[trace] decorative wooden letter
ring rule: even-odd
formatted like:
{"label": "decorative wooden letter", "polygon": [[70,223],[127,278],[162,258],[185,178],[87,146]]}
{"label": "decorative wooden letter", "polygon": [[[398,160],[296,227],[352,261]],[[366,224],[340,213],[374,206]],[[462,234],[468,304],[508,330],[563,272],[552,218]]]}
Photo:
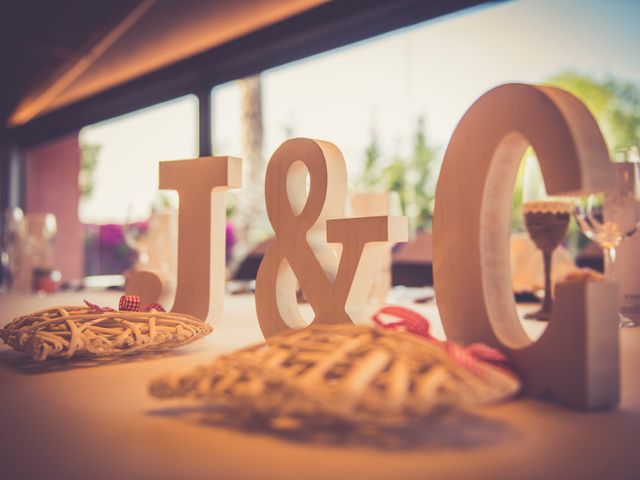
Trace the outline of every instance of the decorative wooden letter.
{"label": "decorative wooden letter", "polygon": [[[176,189],[179,195],[177,284],[175,300],[171,311],[190,314],[205,321],[209,316],[211,322],[215,323],[221,314],[224,295],[225,269],[225,246],[226,192],[229,188],[241,187],[242,173],[242,159],[231,157],[202,157],[190,160],[168,161],[160,162],[160,189]],[[141,289],[149,282],[137,282],[131,281]],[[136,276],[147,272],[139,272]]]}
{"label": "decorative wooden letter", "polygon": [[438,304],[447,338],[465,343],[484,342],[505,349],[522,375],[527,393],[585,408],[610,407],[619,402],[619,371],[616,284],[608,282],[562,283],[556,286],[554,310],[546,330],[537,342],[532,343],[519,322],[511,287],[509,256],[510,220],[513,188],[519,163],[528,145],[533,147],[538,157],[548,193],[554,195],[582,195],[605,190],[613,184],[612,171],[605,142],[595,120],[584,105],[570,94],[557,88],[519,84],[507,84],[491,90],[474,103],[461,120],[447,149],[437,188],[433,230],[434,252],[434,280]]}
{"label": "decorative wooden letter", "polygon": [[[256,284],[256,309],[261,328],[266,337],[285,329],[306,326],[297,307],[296,290],[298,281],[315,313],[314,321],[321,323],[341,323],[357,321],[361,318],[377,266],[376,252],[387,242],[406,241],[408,232],[406,217],[385,216],[342,219],[346,199],[347,173],[343,156],[337,147],[329,142],[299,138],[289,140],[282,144],[271,158],[266,173],[265,194],[268,217],[275,232],[275,240],[263,259],[258,272]],[[342,243],[342,250],[339,260],[326,242]],[[308,198],[306,188],[308,174],[310,180]]]}

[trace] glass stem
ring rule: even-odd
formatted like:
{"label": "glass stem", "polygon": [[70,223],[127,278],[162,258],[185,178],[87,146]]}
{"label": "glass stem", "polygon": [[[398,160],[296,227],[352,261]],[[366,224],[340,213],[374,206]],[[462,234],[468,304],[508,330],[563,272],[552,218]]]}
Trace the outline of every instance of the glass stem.
{"label": "glass stem", "polygon": [[543,311],[550,312],[552,308],[552,299],[551,276],[551,271],[552,251],[543,250],[544,272],[544,287],[545,293],[542,308]]}
{"label": "glass stem", "polygon": [[613,269],[616,257],[616,249],[613,247],[603,248],[604,258],[604,266],[605,278],[608,280],[615,280],[614,270]]}

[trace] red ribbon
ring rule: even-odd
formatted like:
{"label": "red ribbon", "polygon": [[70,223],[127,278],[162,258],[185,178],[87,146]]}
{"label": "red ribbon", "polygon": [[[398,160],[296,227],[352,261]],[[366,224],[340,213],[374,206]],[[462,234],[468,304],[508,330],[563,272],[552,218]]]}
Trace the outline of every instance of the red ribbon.
{"label": "red ribbon", "polygon": [[135,295],[125,295],[120,296],[119,305],[119,311],[139,311],[140,305],[140,297]]}
{"label": "red ribbon", "polygon": [[[418,313],[404,307],[396,306],[386,306],[379,310],[372,318],[373,322],[383,328],[407,331],[422,337],[431,342],[435,343],[444,348],[455,362],[479,375],[483,374],[479,362],[489,363],[513,375],[517,376],[508,358],[500,351],[485,344],[475,343],[466,347],[452,341],[439,341],[430,334],[430,325],[428,320]],[[385,321],[382,317],[386,315],[391,316],[397,319],[396,321]]]}
{"label": "red ribbon", "polygon": [[[166,311],[159,303],[152,303],[141,306],[140,297],[136,295],[121,295],[119,302],[119,311],[147,312],[154,310],[162,312]],[[89,307],[90,311],[102,313],[113,312],[117,311],[110,307],[101,307],[84,299],[84,303]]]}

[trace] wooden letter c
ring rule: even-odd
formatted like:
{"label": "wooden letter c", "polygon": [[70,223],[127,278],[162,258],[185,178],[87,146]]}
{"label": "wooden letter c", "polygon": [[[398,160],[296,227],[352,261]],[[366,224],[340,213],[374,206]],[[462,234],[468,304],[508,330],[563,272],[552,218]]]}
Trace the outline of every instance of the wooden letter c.
{"label": "wooden letter c", "polygon": [[504,349],[511,357],[522,376],[526,393],[585,408],[610,407],[619,402],[619,370],[616,287],[614,282],[588,282],[560,283],[556,286],[554,310],[547,328],[538,341],[532,343],[519,322],[512,291],[509,257],[510,221],[513,189],[519,164],[526,148],[531,145],[537,153],[548,194],[582,195],[605,190],[612,185],[613,177],[606,144],[594,118],[580,101],[565,91],[551,87],[520,84],[506,84],[491,90],[478,99],[466,113],[455,130],[447,150],[437,186],[433,230],[434,251],[433,256],[434,280],[438,304],[447,338],[465,343],[482,342]]}

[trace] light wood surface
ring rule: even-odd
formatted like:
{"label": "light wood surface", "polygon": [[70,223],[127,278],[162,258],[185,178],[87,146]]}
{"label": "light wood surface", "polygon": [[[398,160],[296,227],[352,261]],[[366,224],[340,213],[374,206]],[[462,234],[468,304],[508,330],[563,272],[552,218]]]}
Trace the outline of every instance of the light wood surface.
{"label": "light wood surface", "polygon": [[[178,192],[180,200],[178,214],[178,257],[175,299],[170,311],[189,314],[201,319],[209,318],[210,323],[216,324],[222,314],[225,286],[225,261],[226,193],[229,188],[239,188],[242,182],[242,160],[234,157],[200,157],[195,159],[159,162],[159,189],[172,189]],[[141,271],[131,274],[127,288],[128,293],[149,296],[166,294],[166,287],[157,273]]]}
{"label": "light wood surface", "polygon": [[615,283],[556,284],[555,299],[558,306],[552,313],[549,327],[537,342],[533,343],[519,323],[513,296],[509,251],[513,190],[519,165],[529,144],[537,154],[547,192],[551,195],[585,195],[605,190],[613,185],[613,173],[606,144],[595,119],[583,103],[567,92],[558,88],[523,84],[505,84],[491,90],[478,99],[465,114],[457,127],[447,148],[437,186],[433,228],[433,260],[434,282],[445,329],[451,339],[465,343],[482,342],[506,350],[523,376],[526,392],[584,408],[615,407],[619,398],[617,291]]}
{"label": "light wood surface", "polygon": [[[152,479],[247,478],[310,479],[319,478],[414,479],[597,479],[640,478],[640,329],[620,329],[622,397],[618,410],[585,413],[534,399],[520,399],[503,405],[476,409],[464,417],[434,425],[423,437],[406,439],[413,446],[394,449],[342,440],[310,441],[218,425],[201,424],[174,409],[175,404],[156,401],[147,394],[148,380],[170,370],[180,371],[211,360],[215,355],[262,340],[252,295],[225,297],[225,312],[217,330],[208,337],[169,356],[93,367],[55,366],[40,371],[5,347],[0,347],[0,478],[93,479]],[[76,303],[86,298],[102,305],[116,306],[119,294],[90,292],[41,297],[0,297],[1,323],[6,322],[10,317],[54,304]],[[442,329],[434,304],[412,306],[429,317],[435,334],[442,339]],[[525,331],[539,333],[541,323],[531,321],[525,323]]]}
{"label": "light wood surface", "polygon": [[[347,198],[347,171],[345,161],[338,147],[329,142],[304,138],[296,138],[285,141],[272,156],[267,167],[265,182],[265,199],[267,212],[275,237],[260,265],[256,280],[256,306],[261,329],[267,338],[288,328],[304,327],[306,323],[298,308],[296,293],[299,284],[314,312],[313,322],[325,324],[356,323],[362,321],[365,307],[374,278],[380,267],[383,253],[389,244],[407,240],[408,232],[407,217],[379,216],[342,219]],[[341,244],[342,249],[338,257],[327,243]]]}
{"label": "light wood surface", "polygon": [[168,295],[169,285],[163,272],[155,271],[145,270],[132,272],[127,276],[125,286],[126,294],[139,296],[141,305],[155,303],[159,303],[165,306]]}
{"label": "light wood surface", "polygon": [[[382,193],[356,193],[350,195],[350,203],[351,211],[349,217],[357,217],[387,215],[392,214],[391,197],[387,191]],[[386,296],[392,287],[392,250],[393,244],[387,244],[385,248],[381,249],[377,254],[379,258],[379,268],[375,275],[369,294],[369,298],[377,299],[380,304],[384,303]]]}

